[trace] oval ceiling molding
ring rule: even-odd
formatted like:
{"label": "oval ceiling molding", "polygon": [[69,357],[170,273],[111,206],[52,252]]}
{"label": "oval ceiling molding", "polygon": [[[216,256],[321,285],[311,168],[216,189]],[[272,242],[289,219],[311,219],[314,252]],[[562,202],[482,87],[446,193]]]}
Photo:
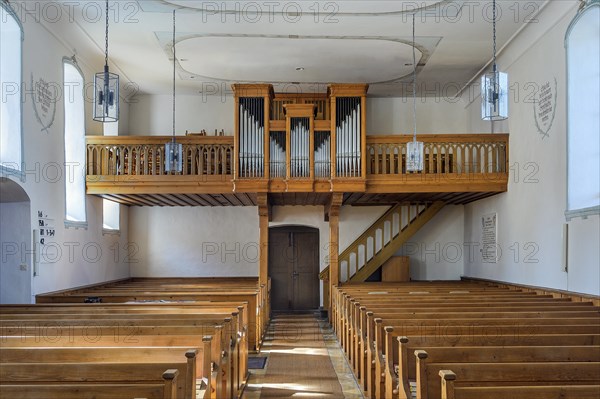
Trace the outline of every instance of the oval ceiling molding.
{"label": "oval ceiling molding", "polygon": [[329,17],[334,19],[336,15],[377,15],[407,13],[411,13],[417,10],[429,9],[435,7],[441,8],[447,4],[454,3],[462,3],[455,0],[422,0],[417,2],[413,0],[407,1],[403,0],[385,1],[343,1],[339,2],[325,1],[306,1],[261,2],[251,1],[246,2],[234,1],[224,1],[214,2],[202,0],[162,0],[163,3],[182,9],[198,10],[213,14],[222,13],[247,13],[262,14],[266,17],[273,14],[281,14],[285,13],[296,16],[304,15],[313,17],[317,15],[323,18]]}
{"label": "oval ceiling molding", "polygon": [[[202,78],[229,81],[262,82],[298,82],[302,83],[359,82],[372,83],[393,81],[412,73],[412,45],[398,41],[381,39],[308,38],[225,36],[195,36],[178,41],[177,50],[181,67],[185,72]],[[422,53],[417,49],[417,63],[422,57]],[[299,67],[303,67],[303,71],[295,71]]]}

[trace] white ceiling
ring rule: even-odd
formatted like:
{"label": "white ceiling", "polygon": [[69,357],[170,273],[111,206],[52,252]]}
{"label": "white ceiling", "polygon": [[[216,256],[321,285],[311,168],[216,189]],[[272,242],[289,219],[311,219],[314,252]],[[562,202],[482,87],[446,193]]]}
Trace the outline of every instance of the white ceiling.
{"label": "white ceiling", "polygon": [[[178,92],[193,93],[219,88],[226,93],[233,82],[267,82],[284,89],[292,82],[298,82],[302,90],[324,90],[326,83],[362,82],[371,84],[369,94],[376,96],[403,95],[411,91],[412,67],[412,15],[415,5],[423,6],[416,15],[416,39],[419,86],[423,95],[455,92],[475,76],[490,60],[492,43],[491,0],[393,1],[324,1],[308,0],[284,1],[110,0],[110,61],[112,69],[139,86],[141,92],[155,94],[170,94],[172,82],[172,9],[177,9],[177,26]],[[75,35],[79,52],[101,54],[104,50],[104,18],[94,18],[94,10],[105,7],[103,0],[88,0],[77,2],[60,0],[74,8],[74,22],[60,28],[68,43],[70,35]],[[498,45],[499,49],[525,25],[528,18],[534,17],[547,1],[498,0]]]}

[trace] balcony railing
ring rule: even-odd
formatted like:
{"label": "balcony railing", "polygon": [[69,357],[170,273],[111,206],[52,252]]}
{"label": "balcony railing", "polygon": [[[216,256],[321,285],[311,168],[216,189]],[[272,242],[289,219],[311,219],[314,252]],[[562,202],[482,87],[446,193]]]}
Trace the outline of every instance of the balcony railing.
{"label": "balcony railing", "polygon": [[424,143],[424,167],[422,171],[415,173],[406,171],[406,165],[407,143],[413,140],[412,136],[404,135],[374,136],[367,136],[367,174],[371,177],[398,177],[402,175],[477,175],[493,175],[506,173],[508,169],[508,134],[502,134],[491,135],[487,134],[479,135],[469,134],[467,135],[424,135],[418,136],[418,140]]}
{"label": "balcony railing", "polygon": [[[356,179],[332,175],[339,164],[330,146],[318,144],[331,133],[315,131],[312,141],[322,151],[309,158],[309,171],[314,170],[314,177],[296,177],[293,160],[278,155],[272,149],[285,141],[271,131],[268,138],[272,145],[270,159],[261,163],[270,177],[236,178],[236,169],[244,165],[236,165],[234,136],[193,136],[177,137],[177,141],[183,144],[183,170],[181,174],[169,174],[165,172],[165,158],[164,145],[172,138],[168,136],[92,136],[87,138],[87,189],[89,194],[139,195],[161,193],[196,193],[219,194],[268,192],[273,193],[328,193],[332,192],[386,194],[375,199],[392,202],[406,197],[399,194],[425,193],[482,193],[482,197],[506,191],[508,179],[508,134],[422,135],[417,138],[424,143],[424,169],[415,173],[406,171],[406,144],[413,139],[409,135],[366,136],[365,150],[358,161],[365,164],[365,178]],[[356,195],[351,198],[357,201],[371,201],[374,197]],[[466,195],[467,199],[479,197]],[[419,199],[428,199],[424,194]]]}
{"label": "balcony railing", "polygon": [[[87,176],[116,176],[120,175],[153,176],[167,175],[165,171],[165,143],[170,141],[172,137],[162,136],[88,136],[87,141]],[[183,176],[230,176],[233,172],[233,158],[234,144],[233,137],[223,136],[188,136],[176,138],[178,142],[183,144]]]}

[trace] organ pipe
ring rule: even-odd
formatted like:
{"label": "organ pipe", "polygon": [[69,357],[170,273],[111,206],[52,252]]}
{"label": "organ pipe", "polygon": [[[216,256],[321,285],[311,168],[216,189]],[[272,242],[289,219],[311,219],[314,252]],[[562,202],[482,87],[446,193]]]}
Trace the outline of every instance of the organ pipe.
{"label": "organ pipe", "polygon": [[240,98],[239,103],[240,110],[239,114],[240,170],[239,175],[243,177],[255,178],[264,176],[264,134],[265,130],[264,123],[264,98],[260,97]]}
{"label": "organ pipe", "polygon": [[336,172],[338,177],[360,177],[361,173],[361,97],[342,97],[336,99]]}

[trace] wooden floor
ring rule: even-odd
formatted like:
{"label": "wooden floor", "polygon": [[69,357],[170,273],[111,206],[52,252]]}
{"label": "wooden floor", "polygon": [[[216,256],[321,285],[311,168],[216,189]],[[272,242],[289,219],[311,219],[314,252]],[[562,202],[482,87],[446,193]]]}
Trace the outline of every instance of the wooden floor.
{"label": "wooden floor", "polygon": [[243,399],[304,397],[325,398],[363,398],[331,330],[326,330],[326,321],[321,321],[311,314],[274,316],[264,340],[260,355],[269,357],[264,370],[250,370],[251,374]]}

